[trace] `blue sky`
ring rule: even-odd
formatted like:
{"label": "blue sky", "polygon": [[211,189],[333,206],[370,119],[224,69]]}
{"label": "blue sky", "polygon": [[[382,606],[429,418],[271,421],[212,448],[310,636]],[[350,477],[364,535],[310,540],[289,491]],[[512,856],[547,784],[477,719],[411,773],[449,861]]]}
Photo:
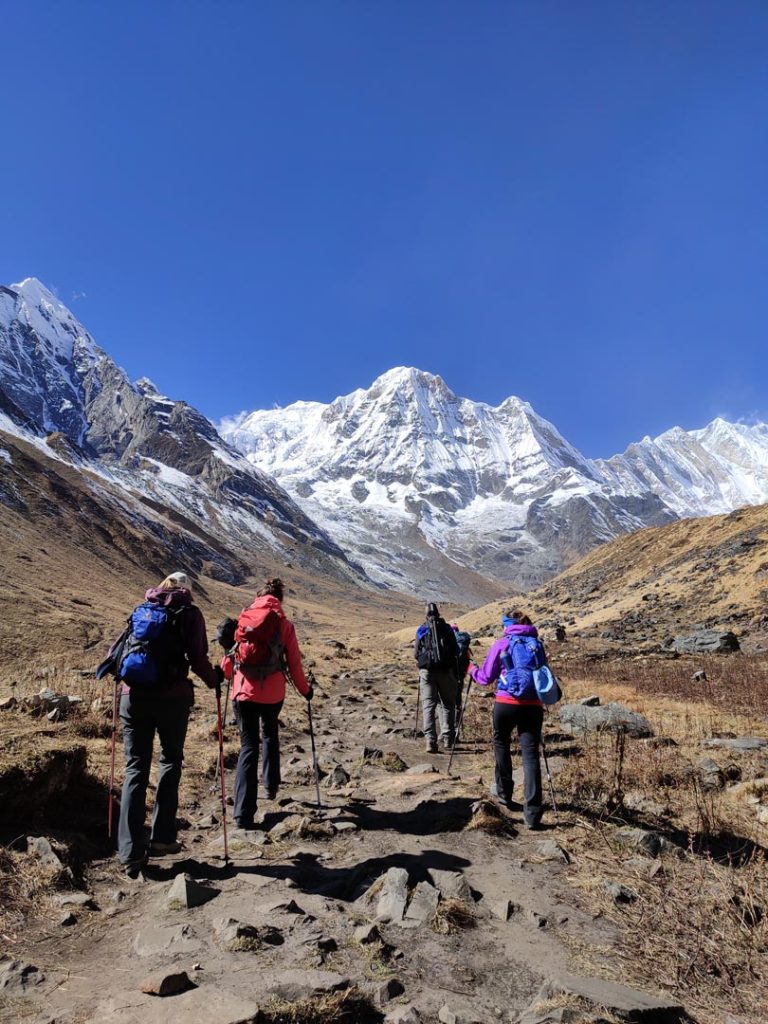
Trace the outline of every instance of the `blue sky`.
{"label": "blue sky", "polygon": [[35,275],[56,289],[103,346],[134,376],[148,375],[169,395],[186,398],[211,417],[303,399],[327,400],[368,383],[393,364],[415,365],[441,374],[457,393],[496,404],[511,392],[525,398],[588,455],[608,455],[648,432],[702,425],[716,415],[767,417],[768,229],[768,7],[765,3],[649,0],[485,2],[353,0],[88,3],[80,0],[0,0],[4,44],[0,75],[1,283]]}

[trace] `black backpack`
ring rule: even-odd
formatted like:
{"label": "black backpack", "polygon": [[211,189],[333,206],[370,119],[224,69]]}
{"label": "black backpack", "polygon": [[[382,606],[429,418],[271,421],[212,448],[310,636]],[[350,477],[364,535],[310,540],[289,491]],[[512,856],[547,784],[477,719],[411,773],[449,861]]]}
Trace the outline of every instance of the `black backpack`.
{"label": "black backpack", "polygon": [[453,630],[441,619],[430,618],[417,630],[415,655],[419,668],[456,668],[458,650]]}

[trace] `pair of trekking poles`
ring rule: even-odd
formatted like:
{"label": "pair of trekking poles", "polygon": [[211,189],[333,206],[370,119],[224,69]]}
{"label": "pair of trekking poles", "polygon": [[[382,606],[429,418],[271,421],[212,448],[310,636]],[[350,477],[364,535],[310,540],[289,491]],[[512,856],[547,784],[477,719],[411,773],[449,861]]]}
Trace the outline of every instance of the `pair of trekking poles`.
{"label": "pair of trekking poles", "polygon": [[[450,776],[451,768],[456,748],[464,722],[472,686],[471,676],[467,683],[467,691],[456,726],[447,769],[447,775]],[[540,738],[540,746],[543,759],[551,797],[553,811],[556,824],[559,824],[558,811],[553,779],[550,768],[542,730]],[[417,685],[416,721],[414,735],[419,735],[420,685]]]}

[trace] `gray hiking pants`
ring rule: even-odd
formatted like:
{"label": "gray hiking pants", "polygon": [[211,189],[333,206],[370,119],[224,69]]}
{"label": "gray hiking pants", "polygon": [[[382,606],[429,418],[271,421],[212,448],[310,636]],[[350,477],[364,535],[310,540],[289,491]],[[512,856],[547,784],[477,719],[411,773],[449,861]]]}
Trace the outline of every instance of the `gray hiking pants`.
{"label": "gray hiking pants", "polygon": [[432,668],[419,670],[420,690],[423,713],[423,730],[428,743],[437,742],[436,717],[436,709],[440,720],[440,737],[444,746],[451,747],[454,741],[458,695],[458,683],[455,672],[449,669]]}
{"label": "gray hiking pants", "polygon": [[188,698],[151,693],[132,693],[121,697],[120,706],[126,768],[121,800],[118,830],[118,856],[122,864],[141,862],[146,853],[144,827],[146,808],[146,792],[151,769],[154,738],[156,731],[160,741],[160,768],[155,798],[150,841],[169,843],[176,839],[176,816],[178,805],[178,792],[182,769],[184,744],[192,701]]}

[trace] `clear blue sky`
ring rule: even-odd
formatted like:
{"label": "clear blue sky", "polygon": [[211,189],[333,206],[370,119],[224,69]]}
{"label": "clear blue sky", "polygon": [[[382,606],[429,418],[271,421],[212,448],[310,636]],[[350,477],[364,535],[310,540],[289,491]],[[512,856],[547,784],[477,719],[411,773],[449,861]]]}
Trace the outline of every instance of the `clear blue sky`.
{"label": "clear blue sky", "polygon": [[393,364],[415,365],[439,373],[459,394],[496,403],[512,392],[528,400],[588,455],[609,455],[633,440],[673,425],[700,426],[716,415],[768,417],[768,4],[761,0],[608,0],[500,2],[434,0],[101,2],[0,0],[0,197],[0,282],[34,275],[55,288],[98,340],[134,376],[148,375],[168,394],[191,401],[211,417],[303,398],[325,400],[362,386]]}

